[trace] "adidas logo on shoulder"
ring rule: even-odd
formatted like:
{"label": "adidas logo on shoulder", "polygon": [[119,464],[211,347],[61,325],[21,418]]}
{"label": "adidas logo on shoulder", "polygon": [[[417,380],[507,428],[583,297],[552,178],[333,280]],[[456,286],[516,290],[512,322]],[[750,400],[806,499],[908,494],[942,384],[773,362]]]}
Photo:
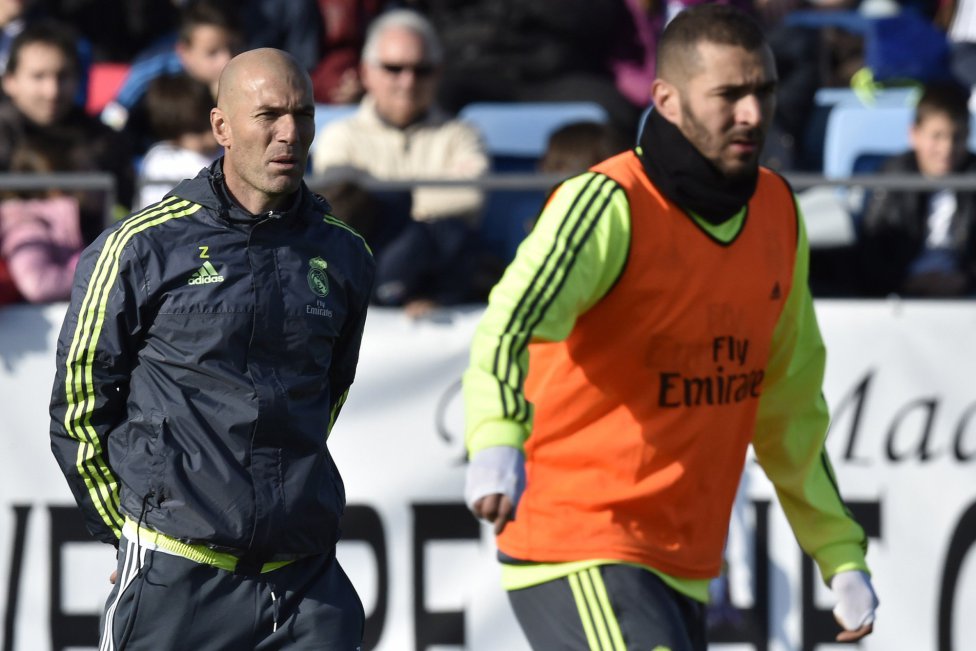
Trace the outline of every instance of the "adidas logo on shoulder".
{"label": "adidas logo on shoulder", "polygon": [[188,278],[188,285],[198,285],[224,282],[224,277],[218,273],[211,262],[207,261],[195,272]]}

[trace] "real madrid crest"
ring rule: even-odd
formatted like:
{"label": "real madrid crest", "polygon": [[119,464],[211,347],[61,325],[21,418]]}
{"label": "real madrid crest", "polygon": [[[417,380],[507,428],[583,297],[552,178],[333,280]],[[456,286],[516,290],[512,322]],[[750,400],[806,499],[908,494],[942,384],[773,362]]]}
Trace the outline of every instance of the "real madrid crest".
{"label": "real madrid crest", "polygon": [[329,286],[328,277],[326,270],[328,265],[326,261],[319,257],[316,257],[309,260],[309,269],[307,277],[308,284],[312,292],[321,297],[326,297],[329,292]]}

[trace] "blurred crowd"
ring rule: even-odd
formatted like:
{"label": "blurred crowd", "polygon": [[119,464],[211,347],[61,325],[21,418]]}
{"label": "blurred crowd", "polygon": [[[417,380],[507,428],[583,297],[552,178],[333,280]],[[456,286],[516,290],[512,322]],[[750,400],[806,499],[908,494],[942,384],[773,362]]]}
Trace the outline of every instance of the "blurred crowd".
{"label": "blurred crowd", "polygon": [[[477,128],[457,117],[464,107],[479,102],[591,102],[601,106],[607,121],[571,124],[555,132],[531,171],[568,176],[632,145],[649,100],[657,36],[670,18],[698,0],[217,0],[0,0],[0,173],[108,172],[115,179],[114,206],[106,211],[104,192],[0,184],[0,304],[65,300],[79,251],[107,225],[107,213],[119,217],[157,202],[181,178],[191,177],[221,154],[208,123],[220,70],[237,52],[267,46],[285,49],[310,72],[316,103],[356,105],[349,115],[328,125],[315,138],[310,176],[349,168],[378,179],[474,179],[499,169]],[[976,163],[967,148],[976,80],[976,0],[727,0],[753,13],[767,31],[779,71],[778,109],[766,143],[765,163],[782,172],[821,172],[823,133],[818,127],[815,96],[823,88],[853,88],[866,103],[882,88],[909,86],[920,90],[908,151],[884,164],[878,172],[937,177],[973,173]],[[483,247],[482,215],[489,197],[475,186],[420,187],[408,192],[374,192],[352,180],[320,187],[338,214],[365,235],[378,261],[375,302],[422,315],[439,306],[484,300],[507,260]],[[845,287],[828,291],[851,296],[971,296],[976,290],[976,181],[972,190],[871,192],[857,221],[857,242],[844,260]],[[540,192],[526,213],[510,216],[528,229],[545,196]],[[106,73],[118,75],[105,97]]]}

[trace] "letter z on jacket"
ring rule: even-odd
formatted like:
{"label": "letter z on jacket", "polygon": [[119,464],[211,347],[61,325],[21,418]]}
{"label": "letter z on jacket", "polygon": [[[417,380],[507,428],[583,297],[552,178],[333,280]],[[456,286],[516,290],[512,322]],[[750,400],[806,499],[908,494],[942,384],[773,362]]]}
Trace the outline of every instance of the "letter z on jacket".
{"label": "letter z on jacket", "polygon": [[345,499],[343,485],[325,441],[353,380],[374,272],[374,261],[361,237],[330,215],[329,205],[302,185],[292,209],[253,217],[227,200],[220,161],[174,189],[166,198],[107,230],[86,251],[79,265],[71,302],[57,346],[57,368],[51,408],[52,448],[85,515],[87,527],[100,540],[117,544],[125,518],[166,535],[262,562],[327,552],[334,547]]}

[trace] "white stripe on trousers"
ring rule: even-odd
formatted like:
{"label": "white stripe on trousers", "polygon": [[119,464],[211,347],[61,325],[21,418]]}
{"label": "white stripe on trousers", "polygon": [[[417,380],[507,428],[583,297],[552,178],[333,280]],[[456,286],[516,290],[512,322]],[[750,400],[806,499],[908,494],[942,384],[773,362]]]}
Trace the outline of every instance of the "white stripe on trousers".
{"label": "white stripe on trousers", "polygon": [[126,544],[125,557],[125,563],[121,575],[116,578],[119,589],[114,600],[105,612],[105,621],[99,651],[115,651],[115,644],[113,634],[115,613],[118,604],[123,594],[130,586],[137,576],[145,560],[146,548],[140,549],[136,543],[125,539]]}

